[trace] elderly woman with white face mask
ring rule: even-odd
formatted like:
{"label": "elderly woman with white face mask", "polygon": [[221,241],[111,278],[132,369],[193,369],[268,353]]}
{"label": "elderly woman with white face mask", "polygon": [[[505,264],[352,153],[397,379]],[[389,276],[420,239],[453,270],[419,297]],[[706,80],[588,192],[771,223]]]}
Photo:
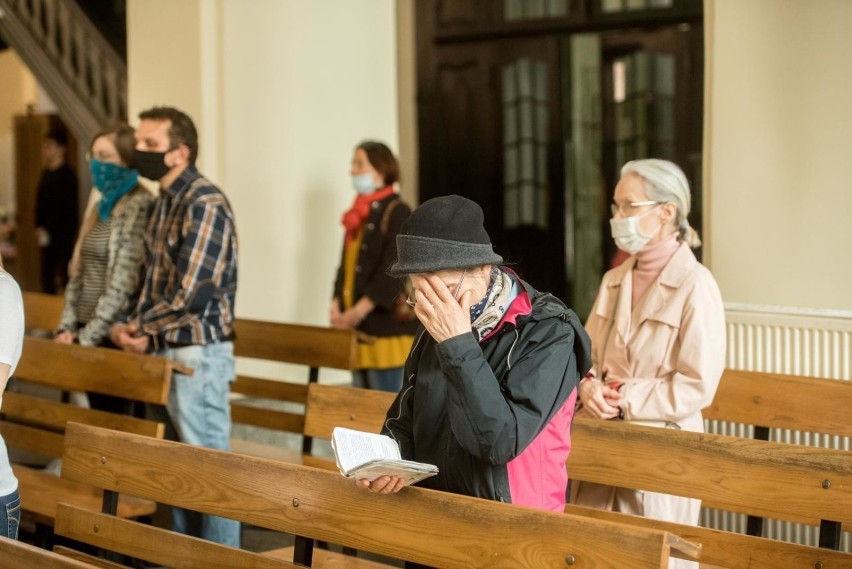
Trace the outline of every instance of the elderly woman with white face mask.
{"label": "elderly woman with white face mask", "polygon": [[[690,195],[688,183],[681,169],[669,161],[652,159],[628,162],[623,168],[614,195],[612,233],[618,248],[631,255],[625,262],[605,274],[586,326],[592,341],[593,370],[579,383],[580,414],[602,419],[618,419],[656,427],[704,431],[702,410],[712,402],[725,362],[725,334],[724,311],[719,289],[709,270],[698,262],[691,249],[701,245],[697,233],[689,226]],[[587,483],[572,484],[572,503],[640,515],[656,519],[697,525],[700,507],[698,500]],[[696,567],[694,563],[674,560],[669,567]]]}
{"label": "elderly woman with white face mask", "polygon": [[[397,239],[397,260],[389,272],[412,279],[412,302],[421,325],[405,365],[403,387],[387,414],[383,432],[398,441],[403,458],[437,465],[440,473],[419,483],[424,487],[559,512],[564,510],[567,481],[565,462],[570,449],[570,426],[576,402],[576,384],[590,370],[589,341],[575,313],[552,295],[538,291],[502,265],[502,258],[495,253],[483,225],[483,210],[473,201],[453,195],[430,199],[419,206],[403,224]],[[400,490],[404,481],[387,475],[372,482],[359,481],[359,485],[374,492],[391,493]]]}

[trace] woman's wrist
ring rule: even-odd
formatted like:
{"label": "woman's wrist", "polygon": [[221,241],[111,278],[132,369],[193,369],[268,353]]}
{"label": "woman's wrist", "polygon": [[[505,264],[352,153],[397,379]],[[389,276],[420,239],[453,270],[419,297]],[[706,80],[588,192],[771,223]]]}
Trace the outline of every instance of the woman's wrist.
{"label": "woman's wrist", "polygon": [[371,299],[365,296],[358,300],[352,308],[354,314],[358,320],[358,323],[362,322],[374,309],[375,305]]}

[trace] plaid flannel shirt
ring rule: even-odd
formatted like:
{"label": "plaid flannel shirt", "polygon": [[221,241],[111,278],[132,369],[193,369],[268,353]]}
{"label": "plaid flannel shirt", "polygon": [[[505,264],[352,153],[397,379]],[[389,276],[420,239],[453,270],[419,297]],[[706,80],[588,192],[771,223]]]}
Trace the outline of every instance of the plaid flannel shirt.
{"label": "plaid flannel shirt", "polygon": [[194,166],[189,166],[168,189],[162,191],[154,206],[146,238],[147,260],[137,300],[129,302],[130,320],[138,322],[141,332],[151,336],[153,349],[157,351],[172,346],[201,345],[233,339],[234,306],[237,283],[237,240],[234,217],[229,202],[219,189],[203,177]]}

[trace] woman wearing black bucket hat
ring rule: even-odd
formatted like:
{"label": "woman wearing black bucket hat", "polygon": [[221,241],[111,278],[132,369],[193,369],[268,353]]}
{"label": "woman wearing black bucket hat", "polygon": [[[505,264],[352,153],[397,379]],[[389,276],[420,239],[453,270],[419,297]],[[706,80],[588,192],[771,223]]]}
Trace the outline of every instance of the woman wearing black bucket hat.
{"label": "woman wearing black bucket hat", "polygon": [[[424,487],[556,511],[564,510],[567,481],[565,463],[570,447],[570,425],[574,410],[577,384],[591,366],[589,339],[575,313],[552,295],[537,291],[501,263],[484,228],[482,210],[475,202],[453,195],[430,199],[418,207],[404,223],[397,238],[397,260],[390,270],[391,274],[410,277],[413,291],[409,299],[421,324],[405,366],[403,387],[387,414],[383,432],[398,441],[403,458],[437,465],[440,473],[419,483]],[[386,476],[371,482],[361,481],[357,484],[374,492],[392,493],[404,486],[401,479]]]}

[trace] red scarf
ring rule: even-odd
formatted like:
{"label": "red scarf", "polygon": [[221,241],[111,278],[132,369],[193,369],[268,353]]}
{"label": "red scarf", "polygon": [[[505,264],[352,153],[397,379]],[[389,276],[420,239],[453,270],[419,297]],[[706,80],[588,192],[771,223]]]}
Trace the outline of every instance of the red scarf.
{"label": "red scarf", "polygon": [[341,219],[342,225],[346,228],[345,241],[346,246],[353,239],[364,222],[369,216],[372,203],[388,197],[394,193],[394,188],[392,184],[386,187],[369,194],[358,194],[349,210],[344,213]]}

